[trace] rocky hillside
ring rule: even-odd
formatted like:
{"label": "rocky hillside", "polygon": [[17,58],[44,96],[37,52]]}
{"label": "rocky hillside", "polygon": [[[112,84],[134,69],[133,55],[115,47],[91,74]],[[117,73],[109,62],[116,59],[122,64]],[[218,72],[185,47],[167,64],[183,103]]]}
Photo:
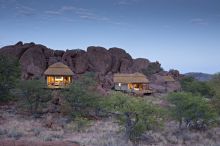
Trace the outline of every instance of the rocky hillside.
{"label": "rocky hillside", "polygon": [[[164,71],[160,71],[161,66],[159,62],[151,62],[147,59],[141,58],[134,59],[124,50],[120,48],[113,48],[107,49],[102,47],[98,47],[92,46],[88,47],[86,51],[78,49],[66,50],[67,51],[59,50],[54,50],[42,45],[33,43],[28,43],[18,42],[17,44],[3,47],[0,50],[0,54],[13,56],[19,60],[21,64],[22,74],[22,79],[29,79],[37,77],[42,77],[45,70],[52,64],[60,61],[69,66],[76,75],[76,76],[84,73],[88,71],[92,71],[96,73],[101,85],[105,89],[109,89],[113,87],[112,77],[114,73],[127,73],[142,72],[143,69],[147,69],[150,64],[153,64],[156,68],[154,66],[155,74],[151,78],[151,85],[156,91],[161,92],[165,92],[164,82],[161,77],[161,76],[170,74],[178,80],[179,72],[175,71],[168,72]],[[179,90],[180,86],[178,82],[168,85],[168,91]]]}
{"label": "rocky hillside", "polygon": [[191,72],[189,73],[184,74],[184,75],[195,78],[196,80],[203,81],[208,81],[212,79],[213,75],[204,73]]}

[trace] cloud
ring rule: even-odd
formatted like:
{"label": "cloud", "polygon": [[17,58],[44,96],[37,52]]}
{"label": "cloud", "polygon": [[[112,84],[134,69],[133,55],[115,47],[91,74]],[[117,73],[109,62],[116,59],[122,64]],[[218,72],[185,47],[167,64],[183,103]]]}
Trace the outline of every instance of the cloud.
{"label": "cloud", "polygon": [[141,1],[139,0],[117,0],[117,4],[120,5],[128,5]]}
{"label": "cloud", "polygon": [[46,10],[45,13],[45,14],[52,15],[60,15],[62,13],[59,11]]}
{"label": "cloud", "polygon": [[201,18],[194,18],[189,21],[193,24],[202,25],[208,25],[208,23],[205,19]]}
{"label": "cloud", "polygon": [[36,10],[33,8],[29,6],[21,4],[17,1],[14,0],[13,4],[16,6],[14,7],[16,12],[16,16],[28,16],[26,17],[32,16],[36,14]]}
{"label": "cloud", "polygon": [[95,13],[88,9],[76,7],[74,6],[63,6],[58,9],[56,10],[47,10],[46,9],[45,14],[50,15],[65,15],[67,13],[72,13],[79,17],[79,18],[84,19],[90,20],[103,21],[110,21],[110,19],[109,18],[105,16],[101,16]]}

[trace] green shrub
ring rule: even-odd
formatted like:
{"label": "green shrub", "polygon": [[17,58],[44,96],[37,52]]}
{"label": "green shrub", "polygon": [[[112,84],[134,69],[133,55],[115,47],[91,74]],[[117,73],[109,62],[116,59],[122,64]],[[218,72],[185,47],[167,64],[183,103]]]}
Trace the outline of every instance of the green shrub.
{"label": "green shrub", "polygon": [[108,97],[104,100],[106,111],[112,112],[116,114],[118,118],[120,124],[124,127],[126,135],[126,138],[134,141],[138,140],[143,133],[148,130],[153,129],[161,125],[161,121],[159,120],[161,116],[161,110],[148,103],[142,99],[140,99],[121,93],[114,93],[109,97]]}
{"label": "green shrub", "polygon": [[38,114],[43,105],[51,99],[51,93],[50,91],[46,89],[46,83],[40,80],[23,80],[21,81],[20,81],[17,88],[19,88],[18,89],[15,94],[19,96],[20,98],[19,102],[20,101],[22,102],[24,106],[23,107],[27,109],[31,114]]}
{"label": "green shrub", "polygon": [[214,75],[212,79],[212,81],[211,79],[208,83],[211,88],[215,91],[215,94],[216,98],[220,98],[220,73],[218,73]]}
{"label": "green shrub", "polygon": [[218,113],[220,116],[220,73],[218,73],[214,75],[212,79],[208,82],[209,86],[215,91],[215,95],[213,99],[212,98],[211,103]]}
{"label": "green shrub", "polygon": [[215,91],[211,88],[207,82],[203,82],[195,80],[193,77],[185,77],[180,81],[182,89],[182,90],[186,92],[190,92],[194,94],[203,96],[207,98],[211,98],[215,95]]}
{"label": "green shrub", "polygon": [[18,79],[20,79],[20,69],[18,60],[12,57],[8,57],[6,56],[0,55],[0,101],[5,101],[9,100],[11,95],[10,92],[15,86]]}
{"label": "green shrub", "polygon": [[74,118],[80,116],[78,117],[86,116],[95,111],[98,106],[99,98],[100,98],[99,94],[96,93],[98,92],[93,92],[96,90],[97,84],[95,80],[95,77],[93,73],[87,73],[83,75],[82,74],[81,78],[76,81],[70,86],[68,90],[67,90],[63,93],[65,98],[68,102],[72,110],[72,113],[71,113]]}
{"label": "green shrub", "polygon": [[207,128],[207,126],[208,126],[215,122],[217,116],[216,113],[209,103],[206,99],[202,97],[197,95],[193,95],[192,93],[187,93],[181,92],[183,93],[172,93],[168,96],[168,100],[174,105],[171,107],[171,111],[172,113],[174,118],[179,122],[179,126],[180,128],[182,127],[182,123],[185,123],[187,127],[197,129],[199,130]]}

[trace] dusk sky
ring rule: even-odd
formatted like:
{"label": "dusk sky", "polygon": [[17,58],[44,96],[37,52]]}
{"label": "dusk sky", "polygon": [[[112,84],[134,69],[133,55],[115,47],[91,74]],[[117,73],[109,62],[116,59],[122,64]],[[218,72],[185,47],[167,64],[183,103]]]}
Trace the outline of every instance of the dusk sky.
{"label": "dusk sky", "polygon": [[146,58],[152,61],[160,61],[164,69],[168,70],[174,68],[179,70],[183,73],[190,72],[196,72],[215,73],[220,71],[220,0],[0,0],[0,47],[7,45],[14,44],[19,41],[28,42],[34,42],[38,44],[42,44],[50,48],[59,50],[74,49],[85,49],[89,46],[102,46],[106,48],[115,47],[119,47],[124,49],[131,54],[133,58]]}

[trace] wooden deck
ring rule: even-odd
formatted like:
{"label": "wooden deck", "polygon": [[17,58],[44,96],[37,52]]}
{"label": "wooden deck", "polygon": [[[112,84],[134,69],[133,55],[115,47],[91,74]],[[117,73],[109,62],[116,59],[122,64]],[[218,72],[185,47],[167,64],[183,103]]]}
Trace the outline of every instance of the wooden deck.
{"label": "wooden deck", "polygon": [[135,94],[140,95],[148,94],[152,94],[154,92],[151,90],[140,90],[138,91],[137,90],[133,91]]}

